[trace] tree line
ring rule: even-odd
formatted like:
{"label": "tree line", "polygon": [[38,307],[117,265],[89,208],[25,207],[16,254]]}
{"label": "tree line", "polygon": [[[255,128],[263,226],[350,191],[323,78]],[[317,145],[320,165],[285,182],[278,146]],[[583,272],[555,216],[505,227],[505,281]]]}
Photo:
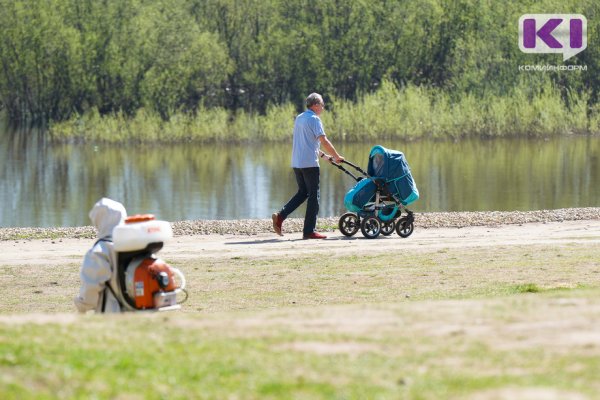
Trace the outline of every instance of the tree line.
{"label": "tree line", "polygon": [[[458,102],[463,97],[507,96],[517,87],[535,87],[550,81],[563,94],[566,104],[572,93],[585,94],[591,108],[597,101],[600,86],[598,70],[600,37],[595,20],[600,7],[596,0],[512,0],[504,2],[488,0],[383,0],[375,2],[363,0],[149,0],[0,0],[0,105],[12,121],[61,121],[93,111],[102,115],[119,113],[132,116],[141,109],[156,113],[165,121],[175,114],[203,112],[215,108],[264,114],[272,107],[290,103],[301,109],[302,99],[313,90],[322,93],[334,108],[336,99],[355,101],[378,90],[384,82],[391,82],[398,87],[413,86],[439,90]],[[558,54],[536,55],[522,53],[518,46],[518,18],[525,13],[580,13],[588,17],[588,48],[565,63],[587,65],[587,71],[525,72],[517,70],[521,64],[564,64]]]}

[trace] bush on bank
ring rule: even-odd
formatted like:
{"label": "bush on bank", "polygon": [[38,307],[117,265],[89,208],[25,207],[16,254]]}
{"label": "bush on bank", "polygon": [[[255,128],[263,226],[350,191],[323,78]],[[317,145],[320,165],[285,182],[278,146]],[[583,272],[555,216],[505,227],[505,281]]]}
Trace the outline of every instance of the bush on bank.
{"label": "bush on bank", "polygon": [[[470,137],[490,138],[512,136],[525,136],[538,137],[573,134],[600,134],[600,107],[588,107],[588,93],[568,93],[566,99],[550,82],[534,89],[521,85],[504,96],[489,94],[482,96],[467,94],[454,97],[443,90],[411,85],[399,88],[390,81],[384,81],[378,91],[364,94],[357,102],[334,98],[327,104],[327,109],[322,115],[326,131],[337,140],[350,141],[393,139],[458,139]],[[272,141],[289,139],[297,110],[290,102],[277,106],[270,106],[264,115],[240,110],[232,113],[224,108],[200,108],[194,113],[176,113],[166,121],[155,111],[140,109],[132,118],[121,112],[102,116],[96,109],[62,122],[51,123],[49,131],[55,141],[147,142]]]}

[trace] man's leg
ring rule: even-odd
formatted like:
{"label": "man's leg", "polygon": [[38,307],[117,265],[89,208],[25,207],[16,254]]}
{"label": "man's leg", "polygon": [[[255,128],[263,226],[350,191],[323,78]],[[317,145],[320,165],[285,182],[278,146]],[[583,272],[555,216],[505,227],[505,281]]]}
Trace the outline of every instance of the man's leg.
{"label": "man's leg", "polygon": [[303,234],[305,237],[315,232],[317,217],[319,211],[320,189],[319,190],[320,182],[320,170],[318,166],[313,168],[306,168],[302,169],[308,198],[305,216]]}
{"label": "man's leg", "polygon": [[281,217],[284,219],[290,214],[294,211],[307,199],[308,195],[308,190],[307,186],[303,172],[303,169],[295,168],[294,167],[294,171],[298,189],[297,193],[285,204],[280,212]]}
{"label": "man's leg", "polygon": [[308,191],[304,176],[302,169],[294,168],[294,172],[298,188],[298,190],[294,196],[285,204],[279,213],[276,213],[281,222],[287,218],[289,214],[296,210],[308,197]]}

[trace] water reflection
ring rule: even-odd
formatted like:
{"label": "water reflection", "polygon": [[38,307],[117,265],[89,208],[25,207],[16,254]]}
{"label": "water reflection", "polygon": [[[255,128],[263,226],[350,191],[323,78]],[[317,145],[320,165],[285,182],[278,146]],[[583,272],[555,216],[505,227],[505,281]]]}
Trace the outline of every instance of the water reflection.
{"label": "water reflection", "polygon": [[[79,226],[88,224],[87,211],[100,196],[107,196],[123,202],[130,213],[151,212],[166,220],[260,218],[268,218],[272,211],[281,207],[296,190],[295,181],[289,165],[290,143],[261,145],[175,145],[113,146],[88,144],[74,145],[52,145],[33,132],[0,133],[0,155],[4,160],[0,175],[0,226]],[[509,140],[446,142],[383,142],[378,144],[405,152],[422,197],[412,208],[416,211],[501,210],[526,210],[571,207],[597,206],[600,199],[600,138],[574,137],[545,140]],[[353,179],[322,162],[321,216],[340,215],[343,211],[343,196],[353,184]],[[337,144],[338,150],[348,159],[366,167],[368,155],[372,144]],[[293,216],[302,216],[304,210],[302,206]]]}

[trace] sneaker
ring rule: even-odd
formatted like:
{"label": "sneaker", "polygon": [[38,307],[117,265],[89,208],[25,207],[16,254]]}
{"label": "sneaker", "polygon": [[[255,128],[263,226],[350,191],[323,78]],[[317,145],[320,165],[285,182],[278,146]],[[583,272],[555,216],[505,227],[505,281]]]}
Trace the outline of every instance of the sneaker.
{"label": "sneaker", "polygon": [[306,235],[303,236],[303,239],[323,239],[327,238],[327,236],[316,232],[313,232],[313,233]]}
{"label": "sneaker", "polygon": [[273,213],[272,215],[273,227],[274,231],[280,236],[283,236],[282,231],[282,226],[283,220],[280,215],[279,213]]}

